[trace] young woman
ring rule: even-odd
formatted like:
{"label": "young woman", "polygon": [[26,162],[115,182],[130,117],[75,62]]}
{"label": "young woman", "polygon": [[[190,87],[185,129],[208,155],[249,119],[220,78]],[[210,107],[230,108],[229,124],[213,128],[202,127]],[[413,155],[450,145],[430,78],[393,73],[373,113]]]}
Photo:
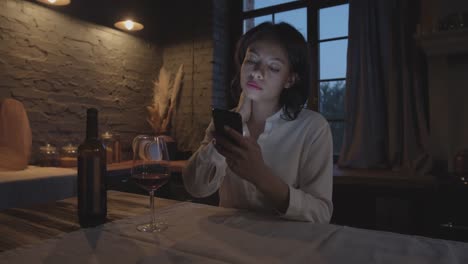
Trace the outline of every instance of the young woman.
{"label": "young woman", "polygon": [[284,218],[318,223],[329,222],[332,212],[332,138],[328,123],[320,114],[303,108],[308,95],[307,78],[307,47],[304,38],[295,28],[285,23],[274,24],[264,23],[248,31],[240,40],[237,47],[238,73],[232,84],[243,89],[236,111],[242,115],[244,136],[225,126],[226,133],[235,141],[230,141],[214,133],[213,122],[207,127],[206,136],[197,152],[191,157],[183,175],[185,187],[194,197],[203,197],[211,195],[219,189],[220,206],[270,212],[278,214]]}

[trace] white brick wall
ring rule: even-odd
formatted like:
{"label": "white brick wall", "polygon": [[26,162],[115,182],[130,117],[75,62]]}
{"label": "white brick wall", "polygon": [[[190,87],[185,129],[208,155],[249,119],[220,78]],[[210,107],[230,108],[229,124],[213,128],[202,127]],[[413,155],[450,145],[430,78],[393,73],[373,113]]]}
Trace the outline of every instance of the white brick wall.
{"label": "white brick wall", "polygon": [[33,131],[34,149],[47,142],[60,146],[70,142],[78,144],[84,139],[85,108],[93,106],[99,108],[101,131],[111,129],[121,134],[126,159],[130,157],[130,141],[136,134],[152,132],[146,121],[147,114],[144,106],[150,104],[154,80],[158,78],[159,68],[163,65],[174,74],[183,62],[185,75],[173,131],[180,151],[195,151],[211,118],[211,106],[226,107],[226,93],[229,82],[226,64],[233,54],[229,54],[227,8],[229,0],[182,0],[162,1],[159,12],[161,25],[153,43],[113,29],[79,20],[34,3],[18,0],[0,0],[0,98],[13,97],[23,102],[27,109]]}
{"label": "white brick wall", "polygon": [[162,63],[162,49],[156,45],[116,30],[75,19],[50,9],[28,1],[12,0],[1,0],[0,5],[0,98],[13,97],[23,102],[28,113],[33,134],[33,162],[37,157],[38,147],[46,142],[61,146],[69,142],[80,144],[84,138],[86,107],[97,107],[100,111],[100,131],[111,129],[121,133],[126,158],[129,158],[130,142],[136,134],[152,131],[146,121],[146,111],[143,106],[149,104],[152,90],[152,83]]}

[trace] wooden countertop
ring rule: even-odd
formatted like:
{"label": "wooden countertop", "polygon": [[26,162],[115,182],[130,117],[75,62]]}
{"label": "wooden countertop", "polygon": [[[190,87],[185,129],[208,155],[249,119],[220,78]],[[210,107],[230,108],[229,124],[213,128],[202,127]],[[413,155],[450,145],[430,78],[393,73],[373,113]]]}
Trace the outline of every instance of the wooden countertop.
{"label": "wooden countertop", "polygon": [[[132,160],[128,160],[130,161],[125,161],[118,163],[107,164],[107,170],[110,171],[126,170],[130,170],[132,166]],[[170,161],[170,168],[172,172],[174,172],[181,173],[187,163],[187,160],[177,160],[173,161]]]}
{"label": "wooden countertop", "polygon": [[406,187],[430,187],[436,185],[435,177],[431,175],[420,176],[408,171],[393,171],[386,169],[343,169],[335,165],[333,171],[333,177],[334,185],[354,185],[359,184],[364,185],[383,186]]}
{"label": "wooden countertop", "polygon": [[[132,160],[126,160],[128,161],[123,161],[119,163],[115,163],[107,164],[107,170],[112,172],[115,171],[126,170],[130,170],[132,166]],[[182,172],[187,163],[187,160],[176,160],[172,161],[169,161],[170,165],[170,168],[172,172]],[[63,167],[66,168],[75,169],[76,171],[76,167]]]}

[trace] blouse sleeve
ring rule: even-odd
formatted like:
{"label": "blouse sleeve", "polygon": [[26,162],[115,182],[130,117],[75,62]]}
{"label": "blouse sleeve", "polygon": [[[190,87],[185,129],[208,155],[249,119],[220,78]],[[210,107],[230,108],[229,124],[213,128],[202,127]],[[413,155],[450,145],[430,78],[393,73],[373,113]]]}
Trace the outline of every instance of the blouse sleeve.
{"label": "blouse sleeve", "polygon": [[205,197],[211,195],[218,190],[226,173],[227,165],[223,156],[217,152],[212,142],[211,132],[213,125],[212,121],[206,130],[206,135],[199,148],[190,158],[187,165],[182,174],[185,188],[193,197]]}
{"label": "blouse sleeve", "polygon": [[326,120],[319,130],[317,130],[308,142],[309,144],[304,144],[303,154],[300,161],[300,166],[298,174],[298,189],[289,185],[289,205],[287,210],[283,217],[288,219],[318,223],[329,223],[333,211],[332,196],[333,174],[333,146],[330,128]]}

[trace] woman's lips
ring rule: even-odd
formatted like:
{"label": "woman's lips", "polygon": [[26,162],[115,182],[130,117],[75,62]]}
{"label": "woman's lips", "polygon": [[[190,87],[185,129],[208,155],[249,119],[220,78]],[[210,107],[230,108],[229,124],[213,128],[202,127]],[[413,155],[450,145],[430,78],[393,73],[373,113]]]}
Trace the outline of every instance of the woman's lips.
{"label": "woman's lips", "polygon": [[262,89],[256,82],[250,81],[248,83],[247,81],[247,86],[248,86],[253,89],[258,90],[262,90]]}

